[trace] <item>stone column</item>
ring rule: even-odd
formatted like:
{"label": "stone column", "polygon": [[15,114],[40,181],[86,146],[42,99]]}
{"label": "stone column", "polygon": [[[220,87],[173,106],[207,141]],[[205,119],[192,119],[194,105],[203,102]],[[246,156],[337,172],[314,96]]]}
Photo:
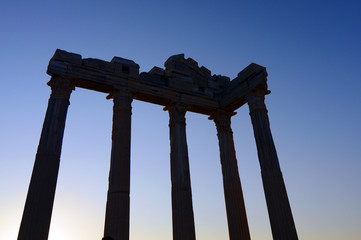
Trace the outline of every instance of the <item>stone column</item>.
{"label": "stone column", "polygon": [[172,195],[172,208],[173,230],[173,240],[195,240],[195,232],[192,199],[189,165],[186,135],[186,130],[185,115],[186,111],[185,106],[178,104],[174,104],[167,108],[170,118],[169,124],[170,130],[170,139],[171,153],[170,151],[171,169]]}
{"label": "stone column", "polygon": [[72,80],[57,77],[51,79],[49,83],[52,91],[49,101],[36,156],[23,214],[18,237],[18,240],[46,240],[48,236],[52,212],[60,160],[61,150],[66,118],[70,95],[74,87]]}
{"label": "stone column", "polygon": [[105,223],[104,236],[111,237],[115,240],[129,240],[129,230],[130,194],[130,155],[131,133],[131,107],[132,97],[130,93],[119,91],[113,94],[114,107],[113,108],[113,122],[112,139],[111,160],[109,178]]}
{"label": "stone column", "polygon": [[230,240],[250,240],[250,236],[247,219],[241,184],[238,171],[238,168],[233,138],[233,133],[231,127],[231,113],[220,112],[211,118],[213,118],[217,128],[217,133],[219,141],[220,155],[222,169],[224,192],[227,214],[228,228]]}
{"label": "stone column", "polygon": [[288,198],[276,151],[272,136],[266,107],[264,101],[264,96],[269,93],[266,87],[259,87],[247,96],[251,119],[253,127],[261,170],[264,189],[268,210],[272,231],[273,239],[280,240],[297,240],[298,238]]}

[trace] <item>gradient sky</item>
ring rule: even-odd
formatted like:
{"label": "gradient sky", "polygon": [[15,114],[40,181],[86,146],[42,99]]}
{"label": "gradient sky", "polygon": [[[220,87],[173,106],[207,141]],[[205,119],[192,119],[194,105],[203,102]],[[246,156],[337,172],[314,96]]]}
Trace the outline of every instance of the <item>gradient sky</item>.
{"label": "gradient sky", "polygon": [[[48,62],[57,48],[80,54],[85,58],[90,57],[109,61],[115,56],[131,59],[140,65],[140,71],[148,71],[154,66],[163,67],[164,61],[171,55],[182,53],[208,68],[214,73],[233,77],[251,62],[267,67],[269,88],[272,92],[266,99],[272,131],[285,181],[299,237],[305,240],[361,240],[361,15],[361,3],[357,1],[128,1],[67,1],[9,1],[0,3],[0,67],[1,71],[0,177],[0,240],[16,239],[50,91],[46,83],[49,79],[46,70]],[[104,94],[77,88],[72,94],[65,131],[58,182],[50,231],[49,240],[101,239],[103,230],[111,144],[112,101],[106,100]],[[134,101],[132,120],[131,211],[131,240],[171,240],[171,211],[168,116],[160,106]],[[187,113],[187,134],[197,240],[222,240],[228,238],[217,137],[214,124],[203,115]],[[254,137],[247,106],[243,106],[232,119],[237,156],[252,240],[272,239],[262,184]]]}

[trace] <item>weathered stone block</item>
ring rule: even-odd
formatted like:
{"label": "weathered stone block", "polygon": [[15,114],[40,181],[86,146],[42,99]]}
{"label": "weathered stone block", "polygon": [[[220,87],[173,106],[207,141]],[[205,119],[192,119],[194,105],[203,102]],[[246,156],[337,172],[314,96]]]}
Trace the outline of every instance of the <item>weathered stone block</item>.
{"label": "weathered stone block", "polygon": [[193,84],[196,88],[199,87],[203,89],[207,88],[208,86],[208,80],[211,76],[211,72],[206,68],[202,66],[203,67],[199,68],[198,63],[194,60],[191,58],[184,59],[184,54],[178,54],[180,55],[175,55],[170,57],[165,63],[166,71],[166,76],[173,77],[179,77],[184,76],[189,77],[193,80]]}
{"label": "weathered stone block", "polygon": [[205,67],[203,65],[200,69],[200,73],[204,76],[208,78],[212,77],[211,76],[211,71]]}
{"label": "weathered stone block", "polygon": [[195,85],[202,88],[207,88],[208,86],[208,82],[207,78],[206,78],[198,73],[199,72],[193,72],[191,76],[193,80]]}
{"label": "weathered stone block", "polygon": [[115,72],[115,73],[120,74],[125,74],[130,76],[134,78],[139,78],[139,65],[134,62],[134,61],[127,59],[119,57],[113,57],[114,58],[110,62],[114,64]]}
{"label": "weathered stone block", "polygon": [[204,90],[204,94],[210,97],[213,97],[214,95],[214,93],[211,89],[207,88]]}
{"label": "weathered stone block", "polygon": [[209,79],[208,82],[208,87],[212,89],[217,89],[218,87],[218,83],[215,81],[211,79]]}
{"label": "weathered stone block", "polygon": [[180,74],[184,76],[191,76],[191,69],[184,64],[180,62],[176,63],[176,68],[169,68],[169,69],[171,72]]}
{"label": "weathered stone block", "polygon": [[199,71],[198,62],[191,58],[189,58],[185,61],[184,61],[186,65],[188,65],[190,67],[194,70],[198,72]]}
{"label": "weathered stone block", "polygon": [[192,78],[188,77],[178,77],[176,78],[169,78],[168,81],[168,86],[172,88],[181,90],[192,91],[193,87],[193,82]]}
{"label": "weathered stone block", "polygon": [[85,58],[87,59],[83,59],[83,66],[89,67],[104,71],[109,72],[114,72],[114,65],[106,61],[100,60],[101,59],[89,58]]}
{"label": "weathered stone block", "polygon": [[47,73],[50,75],[54,75],[54,76],[61,73],[64,74],[67,72],[67,64],[64,64],[64,62],[57,61],[53,59],[52,58],[49,62],[48,68],[47,69]]}
{"label": "weathered stone block", "polygon": [[155,66],[155,67],[152,68],[149,72],[149,74],[153,74],[157,75],[164,76],[165,72],[164,69],[160,68]]}
{"label": "weathered stone block", "polygon": [[132,60],[127,59],[119,57],[113,57],[113,60],[112,58],[111,63],[117,63],[127,66],[134,68],[139,69],[139,65],[137,64]]}
{"label": "weathered stone block", "polygon": [[225,88],[229,85],[230,81],[230,78],[225,76],[219,75],[213,75],[212,77],[208,79],[208,87],[216,90],[220,90]]}
{"label": "weathered stone block", "polygon": [[232,80],[230,84],[229,89],[235,88],[238,85],[242,83],[247,80],[252,78],[259,73],[266,70],[265,68],[257,64],[252,63],[249,65],[239,73],[238,74],[236,78]]}
{"label": "weathered stone block", "polygon": [[257,64],[253,63],[252,63],[249,65],[244,69],[240,72],[238,73],[237,78],[240,80],[238,81],[243,81],[247,79],[252,73],[260,71],[265,70],[265,68]]}
{"label": "weathered stone block", "polygon": [[143,72],[140,75],[140,80],[144,81],[158,85],[163,86],[166,84],[165,78],[164,78],[161,76],[156,74],[152,74]]}
{"label": "weathered stone block", "polygon": [[165,63],[164,65],[166,68],[166,70],[168,70],[171,72],[177,73],[186,76],[190,76],[191,74],[191,69],[187,63],[184,58],[184,54],[178,54],[180,55],[175,55],[170,57]]}
{"label": "weathered stone block", "polygon": [[179,55],[174,55],[168,58],[164,64],[164,67],[171,69],[171,68],[175,68],[175,62],[184,60],[184,54],[177,54]]}
{"label": "weathered stone block", "polygon": [[205,88],[197,86],[193,86],[192,91],[196,93],[201,93],[199,94],[205,95],[209,97],[214,97],[214,90],[207,88]]}
{"label": "weathered stone block", "polygon": [[82,59],[81,55],[73,53],[68,52],[63,50],[57,49],[54,54],[52,58],[54,60],[71,63],[71,64],[80,65],[82,64]]}
{"label": "weathered stone block", "polygon": [[228,86],[230,82],[230,78],[226,76],[218,75],[217,76],[216,82],[217,81],[219,85],[219,87],[223,88]]}

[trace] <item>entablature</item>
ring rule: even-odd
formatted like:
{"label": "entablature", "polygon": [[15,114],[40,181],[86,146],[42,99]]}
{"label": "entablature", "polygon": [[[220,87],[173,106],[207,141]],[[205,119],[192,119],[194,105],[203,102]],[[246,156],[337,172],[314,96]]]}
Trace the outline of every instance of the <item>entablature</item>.
{"label": "entablature", "polygon": [[246,95],[259,85],[267,86],[267,75],[266,68],[256,64],[252,63],[239,73],[237,77],[231,81],[229,77],[218,75],[211,75],[211,71],[203,66],[199,67],[197,62],[191,58],[185,59],[183,54],[171,56],[165,63],[165,69],[157,67],[152,68],[149,72],[143,72],[139,74],[139,66],[134,61],[118,57],[114,57],[110,62],[92,58],[82,58],[81,55],[72,53],[57,49],[49,63],[47,72],[50,76],[55,77],[59,76],[73,80],[76,87],[83,88],[110,94],[115,91],[119,90],[128,91],[132,93],[134,99],[164,106],[166,106],[173,102],[180,102],[186,105],[188,111],[195,112],[208,115],[212,115],[220,110],[232,112],[236,110],[247,102]]}

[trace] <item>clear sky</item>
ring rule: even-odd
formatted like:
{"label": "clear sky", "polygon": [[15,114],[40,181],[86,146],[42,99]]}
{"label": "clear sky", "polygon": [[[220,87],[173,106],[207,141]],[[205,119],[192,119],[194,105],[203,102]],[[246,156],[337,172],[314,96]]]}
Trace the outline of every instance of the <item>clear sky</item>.
{"label": "clear sky", "polygon": [[[273,92],[266,97],[272,131],[285,181],[299,237],[305,240],[361,240],[361,3],[357,1],[110,1],[14,1],[0,3],[0,67],[1,71],[0,106],[0,240],[16,239],[50,91],[46,83],[49,79],[46,70],[48,62],[57,48],[81,54],[84,58],[91,57],[109,61],[115,56],[131,59],[140,65],[140,71],[149,71],[154,65],[162,67],[165,60],[171,55],[182,53],[208,68],[214,73],[233,77],[251,62],[267,67],[269,88]],[[65,131],[58,181],[49,240],[101,239],[103,230],[111,144],[112,102],[105,99],[105,94],[76,89],[72,94]],[[160,106],[134,101],[132,120],[131,211],[131,240],[171,240],[171,212],[168,115]],[[187,113],[187,134],[197,240],[220,240],[228,238],[217,137],[214,124],[203,115]],[[252,240],[272,239],[262,184],[254,137],[247,106],[243,106],[231,121]]]}

